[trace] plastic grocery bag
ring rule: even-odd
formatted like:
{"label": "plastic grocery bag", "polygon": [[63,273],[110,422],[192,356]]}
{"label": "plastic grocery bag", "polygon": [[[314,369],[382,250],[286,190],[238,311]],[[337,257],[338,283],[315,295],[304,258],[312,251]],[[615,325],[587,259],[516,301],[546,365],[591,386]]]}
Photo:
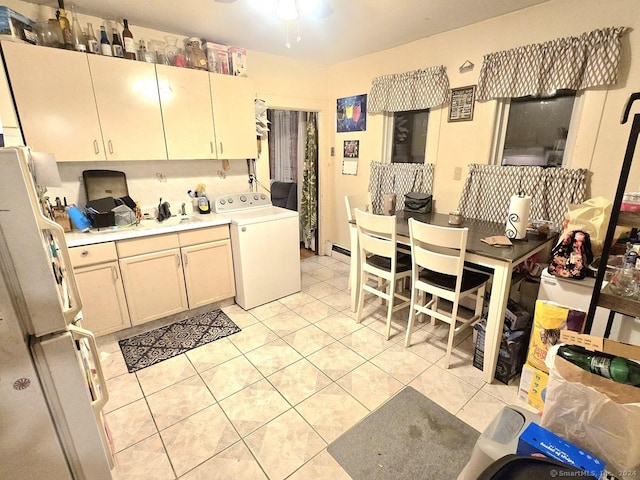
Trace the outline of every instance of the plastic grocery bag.
{"label": "plastic grocery bag", "polygon": [[553,348],[547,357],[547,362],[550,372],[541,424],[558,435],[601,458],[605,459],[607,471],[621,478],[631,474],[623,472],[640,472],[640,388],[615,382],[609,379],[590,373],[554,354],[557,348]]}
{"label": "plastic grocery bag", "polygon": [[581,230],[588,233],[590,237],[593,254],[598,257],[601,254],[605,238],[612,209],[612,202],[603,197],[596,197],[579,204],[569,204],[563,225],[564,232],[576,230]]}

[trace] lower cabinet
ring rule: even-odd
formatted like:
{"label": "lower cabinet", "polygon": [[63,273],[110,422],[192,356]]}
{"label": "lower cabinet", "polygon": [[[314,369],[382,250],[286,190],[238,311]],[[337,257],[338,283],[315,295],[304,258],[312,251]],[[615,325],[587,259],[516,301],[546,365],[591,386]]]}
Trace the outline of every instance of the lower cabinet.
{"label": "lower cabinet", "polygon": [[129,240],[118,241],[117,245],[120,265],[132,325],[139,325],[160,318],[181,312],[188,309],[187,299],[177,233]]}
{"label": "lower cabinet", "polygon": [[91,331],[97,336],[107,334],[130,327],[131,324],[116,252],[115,245],[112,241],[108,243],[71,248],[70,252],[76,280],[80,293],[83,305],[83,314],[82,327]]}
{"label": "lower cabinet", "polygon": [[228,227],[226,226],[180,233],[180,239],[185,281],[187,292],[189,308],[194,308],[235,296],[235,288],[230,240]]}

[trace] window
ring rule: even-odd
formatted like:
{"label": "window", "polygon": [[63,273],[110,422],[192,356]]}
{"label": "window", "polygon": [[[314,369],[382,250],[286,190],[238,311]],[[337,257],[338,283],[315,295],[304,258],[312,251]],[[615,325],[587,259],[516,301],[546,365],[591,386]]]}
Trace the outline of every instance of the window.
{"label": "window", "polygon": [[511,99],[510,104],[503,111],[503,121],[506,120],[506,127],[503,134],[504,141],[502,150],[497,162],[503,165],[527,165],[561,167],[566,163],[564,157],[570,124],[574,107],[575,91],[569,90],[560,90],[552,97],[524,97]]}
{"label": "window", "polygon": [[424,110],[419,110],[399,112],[394,112],[392,121],[393,129],[391,155],[391,163],[425,163],[425,155],[428,119],[429,109]]}

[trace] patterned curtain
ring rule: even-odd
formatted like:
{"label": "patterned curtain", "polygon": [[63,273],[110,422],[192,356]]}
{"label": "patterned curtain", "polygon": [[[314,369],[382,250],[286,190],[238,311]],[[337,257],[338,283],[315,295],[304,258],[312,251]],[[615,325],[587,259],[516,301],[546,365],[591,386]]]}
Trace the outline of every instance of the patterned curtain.
{"label": "patterned curtain", "polygon": [[621,52],[620,38],[628,29],[624,27],[612,27],[585,33],[578,37],[566,37],[539,44],[529,45],[485,55],[478,82],[477,93],[477,100],[488,100],[496,98],[510,98],[534,95],[550,96],[558,89],[580,90],[597,86],[616,84]]}
{"label": "patterned curtain", "polygon": [[410,191],[428,193],[432,193],[432,188],[435,168],[433,164],[399,163],[389,163],[371,162],[371,168],[369,188],[372,204],[373,213],[382,214],[383,199],[383,195],[387,193],[396,193],[396,209],[401,211],[404,207],[404,195]]}
{"label": "patterned curtain", "polygon": [[552,221],[557,228],[561,227],[565,215],[568,210],[568,204],[578,204],[584,201],[588,169],[574,169],[486,165],[470,164],[468,173],[458,207],[462,214],[466,217],[502,223],[506,220],[511,196],[521,193],[532,196],[530,219]]}
{"label": "patterned curtain", "polygon": [[368,107],[369,113],[393,112],[428,109],[444,104],[448,101],[449,93],[449,81],[444,66],[438,66],[425,69],[377,77],[372,80],[372,85],[368,100]]}
{"label": "patterned curtain", "polygon": [[317,114],[310,111],[307,115],[306,144],[303,172],[302,194],[300,210],[300,221],[302,225],[303,239],[306,248],[315,249],[315,235],[317,228],[317,154],[318,147],[317,142]]}

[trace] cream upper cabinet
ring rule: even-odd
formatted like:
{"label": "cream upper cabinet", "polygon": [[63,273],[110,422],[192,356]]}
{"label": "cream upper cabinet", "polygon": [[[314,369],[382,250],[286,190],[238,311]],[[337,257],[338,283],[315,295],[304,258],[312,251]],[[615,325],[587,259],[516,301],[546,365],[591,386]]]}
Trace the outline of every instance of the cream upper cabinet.
{"label": "cream upper cabinet", "polygon": [[257,157],[257,149],[255,119],[254,94],[251,81],[247,78],[212,73],[209,75],[210,81],[212,102],[218,159],[244,159]]}
{"label": "cream upper cabinet", "polygon": [[[105,147],[107,160],[167,160],[158,88],[154,64],[94,55],[88,55],[89,64]],[[73,93],[70,93],[69,99],[74,99]],[[53,49],[43,48],[48,51]]]}
{"label": "cream upper cabinet", "polygon": [[195,159],[216,159],[215,138],[208,73],[204,71],[161,65],[156,65],[157,76],[168,159],[172,160]]}
{"label": "cream upper cabinet", "polygon": [[87,55],[77,52],[10,42],[2,42],[1,44],[25,142],[35,150],[54,153],[57,161],[86,161],[105,160],[105,153],[92,85],[92,81],[87,62]]}

